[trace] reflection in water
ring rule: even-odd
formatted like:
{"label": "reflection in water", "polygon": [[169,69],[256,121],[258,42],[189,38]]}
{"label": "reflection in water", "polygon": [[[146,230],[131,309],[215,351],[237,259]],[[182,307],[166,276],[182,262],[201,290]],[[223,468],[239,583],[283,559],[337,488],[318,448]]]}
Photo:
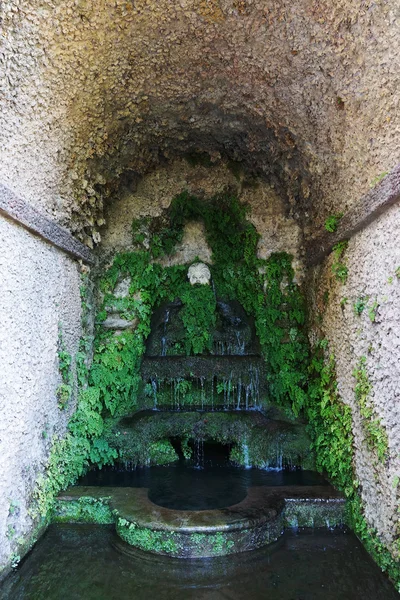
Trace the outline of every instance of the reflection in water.
{"label": "reflection in water", "polygon": [[91,471],[79,481],[79,485],[93,485],[123,487],[144,487],[149,488],[149,497],[151,501],[164,507],[179,510],[201,510],[223,508],[237,503],[244,499],[247,494],[247,487],[267,485],[271,486],[294,485],[325,485],[326,481],[317,473],[310,471],[289,471],[271,472],[254,469],[210,465],[206,463],[204,468],[199,469],[196,460],[192,468],[183,462],[172,466],[139,468],[131,471],[112,469],[105,469],[98,471]]}
{"label": "reflection in water", "polygon": [[353,534],[319,531],[295,534],[287,531],[277,543],[260,550],[220,558],[191,560],[175,559],[143,553],[132,549],[129,556],[119,550],[121,544],[110,527],[77,525],[53,525],[20,567],[0,587],[1,600],[240,600],[396,600],[398,596],[393,587],[369,557]]}

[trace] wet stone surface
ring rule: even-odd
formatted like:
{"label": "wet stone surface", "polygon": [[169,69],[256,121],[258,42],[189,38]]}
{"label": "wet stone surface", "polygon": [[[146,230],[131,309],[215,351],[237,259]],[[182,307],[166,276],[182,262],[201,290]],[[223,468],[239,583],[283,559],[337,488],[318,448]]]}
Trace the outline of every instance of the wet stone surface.
{"label": "wet stone surface", "polygon": [[[148,489],[144,487],[122,487],[76,486],[70,488],[59,496],[53,518],[58,522],[115,523],[117,534],[129,545],[152,553],[187,559],[221,556],[251,551],[276,541],[282,534],[286,526],[293,527],[342,527],[344,520],[344,498],[329,485],[308,485],[255,486],[255,481],[241,501],[231,505],[232,497],[227,493],[225,497],[225,507],[201,510],[177,510],[154,503],[149,496]],[[100,520],[95,513],[85,512],[83,506],[87,503],[100,503],[108,507],[107,520]]]}

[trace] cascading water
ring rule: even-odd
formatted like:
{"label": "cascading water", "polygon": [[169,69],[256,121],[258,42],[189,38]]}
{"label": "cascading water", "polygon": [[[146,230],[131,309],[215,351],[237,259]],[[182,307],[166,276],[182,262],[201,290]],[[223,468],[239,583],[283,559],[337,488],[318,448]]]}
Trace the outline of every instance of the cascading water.
{"label": "cascading water", "polygon": [[161,356],[166,356],[167,354],[168,349],[167,336],[167,331],[170,315],[170,308],[167,308],[165,312],[164,324],[163,331],[163,335],[161,338]]}
{"label": "cascading water", "polygon": [[194,465],[195,470],[196,469],[203,469],[204,467],[204,439],[200,438],[196,438],[195,443]]}

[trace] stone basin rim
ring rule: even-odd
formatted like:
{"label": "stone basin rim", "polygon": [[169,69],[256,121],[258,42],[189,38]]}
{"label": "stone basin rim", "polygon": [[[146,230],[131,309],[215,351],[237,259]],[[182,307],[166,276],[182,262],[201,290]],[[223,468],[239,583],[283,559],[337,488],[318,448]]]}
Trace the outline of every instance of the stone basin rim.
{"label": "stone basin rim", "polygon": [[[341,494],[329,486],[253,486],[248,488],[246,496],[238,503],[224,508],[203,510],[179,510],[163,507],[155,503],[148,498],[148,488],[132,488],[89,486],[78,486],[68,489],[57,498],[63,501],[73,501],[83,497],[95,497],[109,500],[111,507],[117,511],[119,517],[135,523],[140,527],[162,532],[178,532],[182,534],[201,533],[211,533],[234,531],[265,524],[279,518],[284,510],[286,503],[339,504],[345,504],[345,499]],[[127,502],[130,506],[127,510],[126,506]]]}

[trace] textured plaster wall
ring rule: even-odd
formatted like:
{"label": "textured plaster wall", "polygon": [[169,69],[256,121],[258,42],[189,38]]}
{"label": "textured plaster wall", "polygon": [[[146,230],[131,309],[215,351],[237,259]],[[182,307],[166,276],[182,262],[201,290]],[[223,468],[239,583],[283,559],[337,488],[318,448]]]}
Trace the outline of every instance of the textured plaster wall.
{"label": "textured plaster wall", "polygon": [[19,553],[18,541],[28,538],[34,525],[28,513],[29,501],[38,473],[42,471],[46,462],[53,435],[63,435],[68,417],[73,409],[73,399],[65,411],[59,410],[55,393],[57,387],[61,382],[57,356],[58,327],[61,322],[66,347],[71,354],[75,354],[81,333],[80,318],[80,277],[76,263],[57,250],[6,219],[0,217],[0,362],[1,366],[0,407],[0,573],[12,552]]}
{"label": "textured plaster wall", "polygon": [[321,224],[327,211],[348,206],[366,190],[377,175],[390,170],[399,159],[399,5],[397,0],[376,1],[340,0],[333,2],[310,0],[94,0],[4,0],[1,11],[3,33],[1,53],[2,85],[0,120],[2,156],[0,178],[27,199],[55,218],[71,225],[87,242],[98,241],[104,200],[118,187],[126,170],[143,173],[166,158],[194,149],[243,161],[282,187],[293,213],[303,218],[311,212],[313,226]]}
{"label": "textured plaster wall", "polygon": [[[113,200],[106,211],[106,226],[101,230],[102,242],[98,249],[103,257],[110,258],[115,252],[132,249],[132,220],[144,216],[158,216],[168,207],[175,196],[185,190],[206,199],[228,190],[237,195],[240,201],[250,205],[249,218],[261,236],[258,247],[259,258],[266,258],[273,252],[287,251],[295,257],[293,264],[300,279],[302,275],[302,238],[300,229],[295,219],[288,215],[284,202],[277,192],[262,180],[252,179],[250,185],[243,174],[235,176],[224,163],[209,167],[192,166],[185,160],[177,160],[167,166],[159,168],[141,179],[133,190],[125,188],[120,197]],[[184,238],[173,256],[161,259],[166,264],[180,264],[193,261],[197,257],[206,262],[211,262],[211,251],[206,242],[204,228],[201,223],[188,223],[185,228]]]}
{"label": "textured plaster wall", "polygon": [[[400,265],[399,233],[400,229],[400,206],[394,206],[366,229],[351,239],[346,254],[349,276],[345,286],[332,281],[331,256],[322,267],[314,269],[310,279],[310,286],[316,293],[313,299],[313,314],[321,313],[323,320],[321,325],[322,333],[330,342],[330,350],[335,353],[339,391],[343,401],[351,407],[353,416],[353,432],[355,436],[355,462],[357,478],[360,482],[367,520],[369,524],[377,529],[385,542],[391,544],[399,533],[399,516],[397,512],[400,500],[400,492],[396,477],[400,475],[400,282],[395,271]],[[375,453],[368,450],[361,423],[360,411],[354,395],[355,379],[352,374],[361,356],[367,356],[367,373],[373,389],[371,396],[376,416],[380,417],[389,439],[389,459],[383,464],[378,461]],[[353,306],[356,299],[369,296],[367,308],[358,317]],[[371,322],[367,312],[375,300],[379,303],[375,321]],[[329,290],[328,304],[324,303],[324,293]],[[344,307],[339,306],[342,298],[348,299]]]}

